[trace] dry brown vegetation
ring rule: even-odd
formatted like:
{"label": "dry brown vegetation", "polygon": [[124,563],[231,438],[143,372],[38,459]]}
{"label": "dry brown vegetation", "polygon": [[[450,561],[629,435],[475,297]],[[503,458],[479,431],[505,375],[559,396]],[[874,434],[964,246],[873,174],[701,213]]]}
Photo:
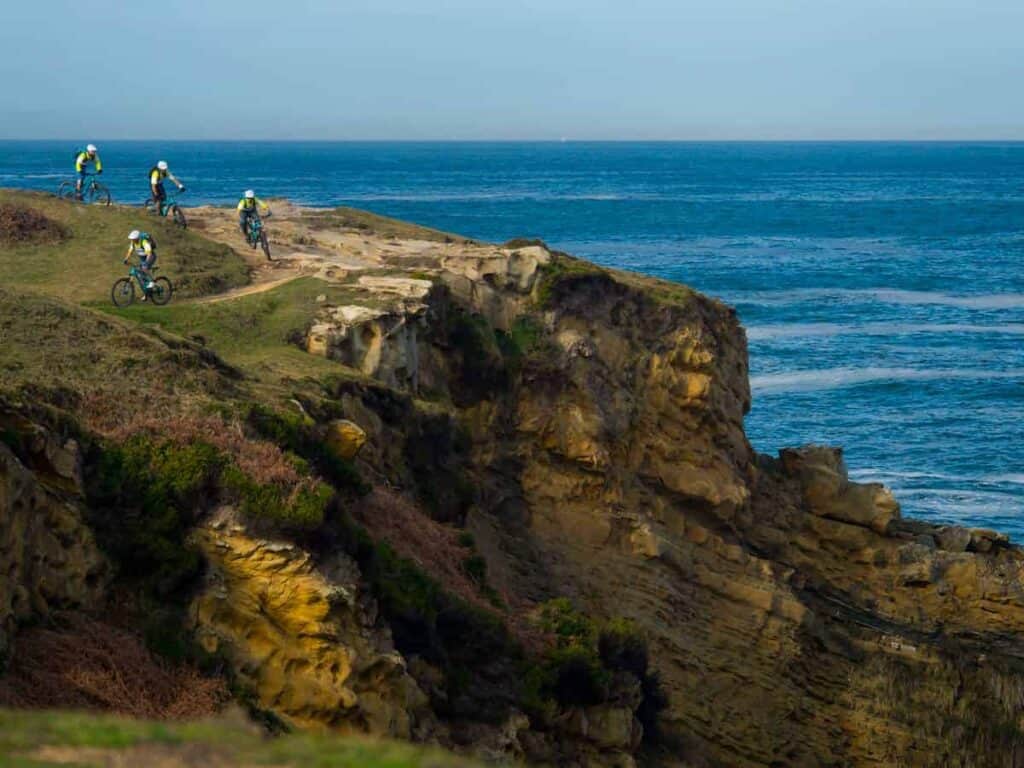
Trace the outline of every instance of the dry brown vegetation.
{"label": "dry brown vegetation", "polygon": [[466,573],[463,563],[473,552],[459,541],[462,531],[434,520],[418,508],[414,501],[386,487],[377,486],[352,507],[353,516],[367,531],[374,540],[386,542],[400,556],[414,563],[450,593],[476,607],[501,616],[514,637],[528,649],[537,650],[548,646],[548,640],[529,617],[534,607],[503,591],[497,592],[505,608],[500,610],[482,594],[480,588]]}
{"label": "dry brown vegetation", "polygon": [[398,555],[413,562],[451,593],[475,605],[494,611],[493,607],[481,596],[478,588],[463,570],[462,563],[468,553],[466,548],[459,543],[459,530],[437,522],[418,510],[411,500],[389,489],[378,486],[356,503],[353,513],[358,522],[365,527],[373,539],[387,542]]}
{"label": "dry brown vegetation", "polygon": [[228,702],[230,695],[224,680],[202,676],[194,667],[170,664],[157,658],[146,649],[138,636],[105,623],[79,615],[60,616],[60,626],[53,628],[29,628],[18,634],[8,673],[0,681],[0,706],[39,709],[83,709],[100,710],[138,718],[159,719],[186,719],[207,717],[217,712]]}
{"label": "dry brown vegetation", "polygon": [[141,434],[166,440],[179,447],[199,442],[207,443],[231,458],[240,470],[256,483],[293,487],[304,480],[295,466],[277,445],[265,440],[252,438],[246,434],[240,422],[228,421],[215,416],[185,415],[170,417],[155,417],[147,413],[136,413],[129,419],[121,419],[104,430],[96,430],[101,434],[117,442],[122,442],[135,435]]}
{"label": "dry brown vegetation", "polygon": [[41,242],[48,239],[57,241],[62,240],[67,236],[67,231],[63,226],[35,210],[25,206],[0,202],[0,242],[6,245]]}

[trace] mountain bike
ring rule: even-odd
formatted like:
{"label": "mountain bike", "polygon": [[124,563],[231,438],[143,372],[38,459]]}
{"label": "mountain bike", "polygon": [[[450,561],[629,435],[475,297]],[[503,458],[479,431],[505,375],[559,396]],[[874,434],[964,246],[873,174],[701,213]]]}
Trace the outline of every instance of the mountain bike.
{"label": "mountain bike", "polygon": [[182,209],[177,202],[178,195],[185,193],[183,188],[167,198],[158,208],[156,202],[151,196],[143,203],[143,207],[148,211],[166,217],[170,216],[173,220],[174,224],[184,229],[188,227],[185,215]]}
{"label": "mountain bike", "polygon": [[86,180],[83,180],[81,197],[78,196],[77,187],[77,181],[66,181],[61,182],[56,193],[59,198],[73,200],[78,200],[87,204],[94,204],[107,206],[111,205],[111,196],[108,188],[97,181],[95,173],[86,173]]}
{"label": "mountain bike", "polygon": [[[250,247],[254,249],[259,245],[265,254],[268,261],[272,260],[267,235],[261,217],[258,214],[249,216],[246,238]],[[268,212],[267,216],[271,215]]]}
{"label": "mountain bike", "polygon": [[[146,276],[136,264],[130,267],[128,276],[118,279],[113,285],[111,291],[111,299],[116,307],[126,307],[134,303],[136,294],[136,282],[143,296],[147,297],[160,307],[170,302],[173,292],[173,285],[167,277],[162,276],[152,278],[153,287],[147,287],[145,282]],[[155,266],[150,269],[151,274],[160,268]]]}

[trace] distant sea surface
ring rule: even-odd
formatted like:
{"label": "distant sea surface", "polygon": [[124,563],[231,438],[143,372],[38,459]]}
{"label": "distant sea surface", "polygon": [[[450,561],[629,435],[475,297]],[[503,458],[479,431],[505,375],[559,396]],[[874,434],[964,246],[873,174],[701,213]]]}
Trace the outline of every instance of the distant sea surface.
{"label": "distant sea surface", "polygon": [[[811,442],[843,445],[853,478],[887,483],[896,493],[906,514],[998,529],[1024,540],[1024,160],[1024,144],[694,143],[317,143],[105,142],[95,139],[107,168],[104,177],[118,202],[139,202],[147,195],[146,171],[161,158],[189,186],[184,202],[233,204],[245,188],[317,206],[349,205],[494,242],[526,235],[602,264],[681,281],[735,305],[748,332],[754,407],[747,420],[748,437],[763,453]],[[0,142],[0,185],[52,190],[72,169],[73,142]]]}

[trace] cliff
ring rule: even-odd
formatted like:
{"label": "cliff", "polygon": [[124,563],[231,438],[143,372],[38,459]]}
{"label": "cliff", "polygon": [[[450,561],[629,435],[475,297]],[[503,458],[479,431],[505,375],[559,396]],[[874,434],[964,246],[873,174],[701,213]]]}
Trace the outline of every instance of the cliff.
{"label": "cliff", "polygon": [[[17,626],[59,607],[87,610],[112,602],[176,604],[172,624],[227,674],[252,708],[286,727],[391,736],[438,743],[485,758],[562,765],[854,765],[1017,766],[1024,741],[1023,553],[997,533],[907,521],[885,488],[849,482],[839,448],[789,448],[774,458],[755,454],[742,431],[750,401],[745,334],[731,308],[681,286],[599,268],[528,241],[491,246],[346,210],[310,211],[279,203],[272,225],[274,264],[251,263],[251,285],[232,292],[106,315],[19,293],[0,294],[7,372],[1,389],[13,437],[0,457],[0,503],[6,572],[16,575],[0,596],[17,669]],[[110,421],[110,370],[153,393],[161,418],[133,408]],[[63,312],[62,327],[44,323],[54,349],[76,348],[73,376],[27,354],[41,321]],[[209,208],[194,216],[206,241],[233,243],[231,213]],[[215,266],[193,262],[196,296],[220,290]],[[141,504],[116,489],[122,487],[161,490]],[[25,253],[0,250],[0,274],[10,264]],[[131,340],[130,363],[112,339]]]}

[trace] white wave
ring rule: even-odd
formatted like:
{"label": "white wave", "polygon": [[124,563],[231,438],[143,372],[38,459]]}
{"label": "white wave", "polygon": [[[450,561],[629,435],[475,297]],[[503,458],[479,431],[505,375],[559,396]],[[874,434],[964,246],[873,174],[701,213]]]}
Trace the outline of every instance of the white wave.
{"label": "white wave", "polygon": [[750,383],[752,391],[762,394],[773,394],[791,392],[817,391],[850,387],[873,382],[978,379],[1024,379],[1024,369],[997,371],[982,369],[921,369],[876,367],[860,368],[839,367],[828,369],[797,371],[751,376]]}
{"label": "white wave", "polygon": [[913,291],[890,288],[862,289],[843,289],[809,288],[782,291],[756,292],[729,297],[734,302],[773,306],[828,299],[851,301],[871,300],[882,303],[925,306],[935,305],[966,309],[1008,309],[1024,307],[1024,293],[960,295],[939,292]]}
{"label": "white wave", "polygon": [[1024,499],[1020,499],[1019,495],[1015,491],[992,489],[934,488],[895,488],[894,492],[897,498],[916,499],[923,497],[963,504],[971,502],[980,503],[999,503],[1016,500],[1024,504]]}
{"label": "white wave", "polygon": [[795,323],[751,327],[747,329],[747,340],[764,340],[794,338],[827,337],[850,335],[889,336],[912,334],[953,334],[957,333],[972,334],[1024,335],[1024,324],[1017,323],[997,325],[949,324],[873,323],[860,325],[835,323]]}
{"label": "white wave", "polygon": [[893,470],[871,468],[851,469],[849,473],[851,478],[859,482],[879,482],[897,485],[904,481],[927,480],[936,480],[963,483],[971,483],[977,481],[976,477],[953,475],[932,472]]}
{"label": "white wave", "polygon": [[989,483],[1020,485],[1024,485],[1024,473],[1006,473],[1008,474],[986,475],[981,478],[982,482]]}
{"label": "white wave", "polygon": [[1024,294],[1002,294],[956,295],[937,292],[929,292],[909,291],[893,289],[868,291],[881,301],[891,303],[917,305],[940,305],[971,309],[1000,309],[1024,307]]}

